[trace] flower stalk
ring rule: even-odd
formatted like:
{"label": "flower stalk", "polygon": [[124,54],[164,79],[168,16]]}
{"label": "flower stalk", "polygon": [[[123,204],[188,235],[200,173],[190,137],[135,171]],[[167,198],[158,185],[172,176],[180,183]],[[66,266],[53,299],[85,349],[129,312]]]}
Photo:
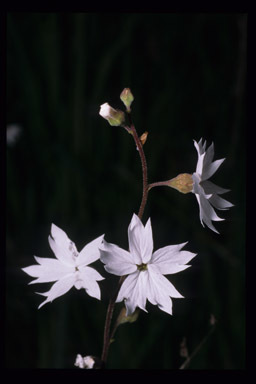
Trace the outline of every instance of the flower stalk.
{"label": "flower stalk", "polygon": [[[128,133],[132,135],[134,139],[136,147],[138,150],[141,161],[142,171],[142,175],[143,187],[141,203],[139,209],[138,216],[141,220],[143,215],[147,201],[148,193],[149,190],[148,185],[147,164],[145,154],[143,149],[143,145],[138,135],[135,127],[132,121],[130,109],[127,109],[127,114],[129,126],[124,126]],[[116,299],[120,288],[126,276],[121,276],[119,280],[117,289],[115,294],[113,298],[111,298],[108,306],[107,311],[104,329],[104,335],[103,348],[102,352],[101,359],[104,363],[106,363],[109,347],[115,331],[117,327],[114,328],[110,338],[110,328]]]}

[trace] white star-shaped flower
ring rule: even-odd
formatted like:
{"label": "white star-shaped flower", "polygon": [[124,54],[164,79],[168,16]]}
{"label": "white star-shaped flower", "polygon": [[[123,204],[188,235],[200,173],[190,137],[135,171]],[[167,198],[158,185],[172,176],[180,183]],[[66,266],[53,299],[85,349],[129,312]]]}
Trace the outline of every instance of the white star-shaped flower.
{"label": "white star-shaped flower", "polygon": [[190,252],[181,250],[186,243],[175,245],[170,245],[153,252],[153,241],[151,223],[150,218],[144,226],[138,216],[134,214],[128,229],[129,248],[129,252],[113,244],[107,243],[105,240],[100,247],[101,255],[100,257],[105,266],[106,271],[112,274],[120,276],[128,275],[121,286],[116,302],[125,301],[127,316],[131,315],[135,310],[138,307],[147,312],[145,307],[147,298],[151,304],[156,305],[162,310],[172,315],[172,302],[171,297],[176,298],[184,297],[179,293],[168,279],[164,275],[177,273],[189,267],[187,263],[196,255]]}
{"label": "white star-shaped flower", "polygon": [[204,223],[212,230],[217,233],[219,233],[213,225],[211,221],[222,221],[223,219],[217,216],[214,208],[225,210],[233,206],[234,205],[217,195],[228,192],[229,190],[220,187],[209,181],[208,179],[214,174],[225,159],[216,160],[212,162],[214,155],[214,146],[213,142],[206,151],[206,141],[202,144],[202,137],[199,142],[194,141],[195,148],[197,149],[198,155],[198,159],[196,171],[192,176],[193,182],[193,187],[192,191],[196,196],[199,206],[201,223],[204,227]]}
{"label": "white star-shaped flower", "polygon": [[21,269],[29,275],[37,278],[29,284],[52,282],[56,281],[48,292],[42,293],[38,293],[48,298],[44,302],[39,305],[39,308],[48,302],[51,302],[58,297],[63,295],[70,290],[73,286],[78,289],[84,288],[86,290],[87,294],[100,300],[100,289],[97,281],[104,279],[97,271],[88,265],[99,259],[100,255],[99,247],[102,242],[104,235],[103,235],[88,243],[79,253],[74,243],[69,239],[64,231],[52,223],[51,230],[51,234],[48,238],[50,246],[57,259],[36,257],[35,258],[39,265],[34,265]]}

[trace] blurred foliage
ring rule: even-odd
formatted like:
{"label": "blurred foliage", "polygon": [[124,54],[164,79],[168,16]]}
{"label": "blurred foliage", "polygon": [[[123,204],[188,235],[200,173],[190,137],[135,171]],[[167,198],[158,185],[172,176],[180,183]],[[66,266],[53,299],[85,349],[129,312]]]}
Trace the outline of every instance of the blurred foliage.
{"label": "blurred foliage", "polygon": [[[101,303],[74,288],[64,296],[38,310],[42,298],[33,292],[46,292],[48,284],[28,285],[31,280],[20,268],[33,264],[33,254],[43,257],[53,257],[47,240],[52,222],[61,227],[80,249],[89,241],[104,233],[107,240],[127,249],[127,228],[133,213],[139,210],[142,188],[140,160],[132,139],[124,129],[109,126],[98,114],[100,105],[107,101],[115,108],[123,107],[119,96],[124,87],[130,87],[135,98],[131,108],[138,133],[149,132],[145,148],[150,182],[170,179],[182,172],[194,172],[197,159],[193,141],[202,138],[215,143],[216,159],[227,157],[213,181],[223,187],[232,189],[225,197],[236,206],[230,210],[219,214],[227,220],[215,224],[222,234],[218,235],[200,225],[198,205],[193,194],[183,195],[172,189],[156,188],[151,191],[143,220],[151,216],[155,248],[190,240],[186,249],[198,254],[189,269],[169,278],[186,299],[173,299],[173,317],[148,304],[149,313],[140,313],[137,322],[120,327],[110,348],[108,368],[176,369],[185,361],[179,352],[182,339],[186,337],[189,354],[195,349],[208,332],[211,313],[217,320],[216,328],[188,367],[192,369],[242,369],[245,363],[245,162],[247,17],[243,14],[195,14],[13,13],[7,15],[7,124],[19,124],[22,130],[15,144],[7,147],[6,329],[6,366],[17,368],[73,368],[76,354],[101,356],[104,323],[109,294],[116,281],[115,276],[100,283],[103,298]],[[122,307],[118,303],[115,314]]]}

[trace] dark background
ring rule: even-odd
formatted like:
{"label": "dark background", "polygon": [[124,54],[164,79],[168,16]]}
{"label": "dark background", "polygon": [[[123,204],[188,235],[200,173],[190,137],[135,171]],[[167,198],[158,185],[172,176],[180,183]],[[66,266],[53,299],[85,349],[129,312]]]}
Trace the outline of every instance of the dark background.
{"label": "dark background", "polygon": [[[27,285],[31,278],[20,269],[33,263],[33,256],[53,257],[47,240],[52,222],[62,228],[80,249],[91,240],[104,233],[106,240],[127,249],[127,231],[133,212],[138,213],[142,190],[140,159],[131,136],[121,127],[112,127],[98,115],[100,105],[107,101],[115,108],[123,108],[119,96],[124,87],[130,87],[135,97],[132,107],[134,122],[139,135],[148,130],[149,136],[144,148],[148,163],[149,182],[171,179],[182,172],[195,172],[197,156],[192,140],[206,139],[208,144],[215,142],[215,159],[227,158],[212,180],[222,187],[232,189],[224,197],[236,206],[228,211],[217,211],[226,221],[215,223],[220,235],[200,225],[198,204],[193,194],[183,195],[172,189],[155,187],[150,193],[143,220],[151,216],[155,248],[189,241],[186,249],[199,254],[188,269],[169,278],[186,299],[173,299],[173,317],[151,305],[147,306],[149,313],[141,313],[136,323],[121,325],[110,349],[108,368],[176,369],[185,361],[180,354],[180,344],[185,336],[190,354],[211,330],[209,319],[213,314],[217,322],[214,330],[188,367],[192,369],[243,369],[245,365],[245,160],[247,21],[246,14],[197,14],[23,13],[9,13],[7,19],[7,124],[20,124],[22,131],[16,142],[7,146],[6,318],[5,329],[6,366],[14,368],[73,368],[76,354],[101,356],[103,329],[109,293],[117,280],[113,277],[101,282],[102,302],[92,299],[82,291],[73,290],[40,309],[36,309],[44,298],[34,293],[47,291],[51,284]],[[107,276],[99,264],[97,269]]]}

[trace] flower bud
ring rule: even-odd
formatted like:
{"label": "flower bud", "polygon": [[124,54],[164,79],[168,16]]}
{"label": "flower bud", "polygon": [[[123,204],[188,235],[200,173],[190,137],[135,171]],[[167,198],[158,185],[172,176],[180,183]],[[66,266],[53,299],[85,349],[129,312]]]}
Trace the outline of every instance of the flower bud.
{"label": "flower bud", "polygon": [[127,323],[127,322],[132,323],[136,321],[139,315],[139,310],[137,307],[136,309],[131,315],[127,316],[126,313],[126,309],[124,306],[121,311],[118,317],[117,321],[117,325],[119,325]]}
{"label": "flower bud", "polygon": [[132,94],[130,89],[129,88],[125,88],[122,92],[120,96],[120,98],[126,107],[128,112],[130,111],[130,107],[132,102],[133,102],[134,98]]}
{"label": "flower bud", "polygon": [[193,181],[192,176],[191,174],[183,173],[185,174],[181,174],[174,178],[168,181],[167,185],[177,190],[182,193],[186,194],[187,193],[192,192],[193,186]]}
{"label": "flower bud", "polygon": [[140,142],[141,140],[142,145],[144,145],[147,139],[148,133],[146,130],[140,137]]}
{"label": "flower bud", "polygon": [[109,105],[108,103],[105,103],[100,106],[100,110],[99,114],[108,121],[111,126],[120,126],[125,121],[125,117],[124,112],[123,112],[120,110],[116,110]]}

